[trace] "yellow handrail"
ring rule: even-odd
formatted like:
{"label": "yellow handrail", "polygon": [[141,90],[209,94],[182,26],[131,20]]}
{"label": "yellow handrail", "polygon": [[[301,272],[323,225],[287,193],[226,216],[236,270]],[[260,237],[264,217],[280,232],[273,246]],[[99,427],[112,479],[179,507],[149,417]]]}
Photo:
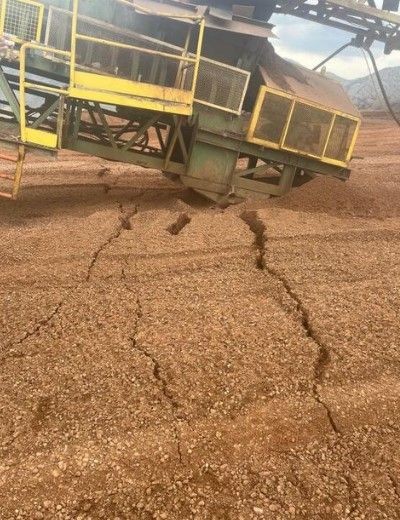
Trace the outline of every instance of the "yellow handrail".
{"label": "yellow handrail", "polygon": [[76,34],[76,40],[82,40],[124,49],[138,51],[144,53],[177,60],[178,61],[183,61],[192,63],[196,63],[196,58],[184,57],[181,55],[176,55],[160,51],[153,50],[127,44],[105,40],[86,35]]}
{"label": "yellow handrail", "polygon": [[199,70],[201,53],[203,42],[205,26],[205,21],[204,17],[203,17],[200,23],[199,29],[198,46],[197,44],[196,55],[196,60],[194,72],[193,77],[192,87],[192,91],[193,97],[195,94],[195,90],[196,90],[198,74]]}
{"label": "yellow handrail", "polygon": [[47,91],[55,93],[65,94],[67,90],[55,87],[50,87],[38,85],[26,81],[26,53],[28,49],[33,49],[50,52],[63,56],[70,57],[72,52],[52,48],[32,42],[27,42],[22,45],[20,49],[20,125],[21,141],[26,142],[26,92],[26,88],[34,88],[40,91]]}
{"label": "yellow handrail", "polygon": [[[199,32],[197,44],[196,55],[194,58],[183,55],[176,55],[171,53],[149,49],[137,46],[102,39],[77,33],[77,29],[79,5],[79,0],[73,0],[72,24],[71,37],[71,58],[70,81],[70,87],[75,87],[76,51],[76,44],[77,40],[85,41],[139,52],[145,54],[152,55],[175,60],[184,63],[190,63],[194,64],[194,69],[191,93],[194,98],[197,83],[201,54],[203,43],[205,27],[205,20],[204,16],[181,15],[175,16],[171,13],[153,13],[149,11],[145,14],[161,16],[171,18],[184,18],[192,20],[199,23]],[[138,8],[139,6],[126,2],[131,7]]]}
{"label": "yellow handrail", "polygon": [[46,85],[39,85],[34,83],[26,82],[25,83],[25,88],[29,88],[44,92],[55,93],[61,94],[68,95],[69,91],[65,89],[63,89],[56,87],[50,87]]}
{"label": "yellow handrail", "polygon": [[[193,81],[191,90],[187,92],[189,97],[194,98],[200,63],[201,52],[203,41],[205,25],[205,21],[204,17],[192,17],[192,19],[199,22],[199,29],[196,53],[195,57],[184,55],[178,55],[167,52],[159,51],[93,37],[80,34],[77,33],[77,29],[79,5],[79,0],[73,0],[72,22],[71,33],[71,51],[66,51],[57,49],[33,42],[29,42],[23,43],[20,49],[20,129],[22,142],[27,142],[27,132],[34,131],[27,126],[26,109],[26,89],[31,89],[63,95],[68,95],[72,93],[75,87],[76,61],[76,46],[78,40],[82,40],[115,47],[144,53],[174,60],[183,63],[189,63],[194,65]],[[70,70],[68,86],[63,88],[44,85],[40,85],[26,79],[27,53],[28,49],[32,49],[40,51],[47,52],[68,58]],[[4,10],[5,0],[0,13],[0,25],[4,20]],[[36,3],[32,0],[21,0],[25,3]]]}

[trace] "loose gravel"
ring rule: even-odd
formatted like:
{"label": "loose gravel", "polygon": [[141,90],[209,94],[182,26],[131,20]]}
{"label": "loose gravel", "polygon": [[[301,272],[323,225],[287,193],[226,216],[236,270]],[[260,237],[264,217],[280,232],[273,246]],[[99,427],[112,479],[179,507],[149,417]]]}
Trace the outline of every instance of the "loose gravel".
{"label": "loose gravel", "polygon": [[371,119],[365,123],[351,179],[346,185],[335,179],[318,178],[281,199],[247,201],[243,206],[220,210],[156,173],[63,152],[57,162],[35,159],[28,168],[22,199],[16,205],[0,201],[0,520],[166,519],[373,520],[400,518],[400,329],[399,325],[400,281],[400,134],[387,119]]}

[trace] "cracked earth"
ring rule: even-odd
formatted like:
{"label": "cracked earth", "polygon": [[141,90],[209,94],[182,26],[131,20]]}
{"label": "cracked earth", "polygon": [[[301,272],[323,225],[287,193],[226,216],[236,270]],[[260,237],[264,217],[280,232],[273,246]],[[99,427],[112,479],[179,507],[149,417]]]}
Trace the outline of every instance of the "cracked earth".
{"label": "cracked earth", "polygon": [[281,199],[249,200],[243,205],[222,210],[151,171],[63,152],[57,162],[34,156],[27,168],[22,199],[16,204],[0,201],[0,519],[107,519],[246,520],[250,519],[373,520],[400,518],[399,482],[400,352],[399,304],[400,300],[400,132],[387,120],[374,118],[365,123],[349,183],[319,177]]}

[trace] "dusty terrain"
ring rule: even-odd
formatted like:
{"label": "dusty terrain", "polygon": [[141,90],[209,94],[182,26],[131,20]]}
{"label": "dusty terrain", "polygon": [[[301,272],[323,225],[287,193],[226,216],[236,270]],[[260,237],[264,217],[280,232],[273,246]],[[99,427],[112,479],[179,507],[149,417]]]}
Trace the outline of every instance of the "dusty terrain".
{"label": "dusty terrain", "polygon": [[256,201],[222,211],[163,178],[159,173],[63,153],[57,163],[38,158],[27,169],[21,202],[0,201],[0,519],[13,519],[282,519],[371,520],[400,518],[400,131],[390,121],[375,119],[365,123],[350,182],[319,178],[280,200]]}

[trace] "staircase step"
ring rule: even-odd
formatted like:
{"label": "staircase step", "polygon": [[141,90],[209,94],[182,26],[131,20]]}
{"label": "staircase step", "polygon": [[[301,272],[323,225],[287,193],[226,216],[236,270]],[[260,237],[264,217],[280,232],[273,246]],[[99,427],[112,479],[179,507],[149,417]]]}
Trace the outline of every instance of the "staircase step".
{"label": "staircase step", "polygon": [[5,160],[16,164],[14,174],[0,172],[0,179],[4,179],[12,182],[12,188],[11,192],[0,191],[0,197],[9,199],[16,200],[20,186],[23,171],[23,167],[25,156],[25,147],[22,145],[18,145],[18,150],[17,155],[9,155],[4,153],[0,153],[0,160]]}

